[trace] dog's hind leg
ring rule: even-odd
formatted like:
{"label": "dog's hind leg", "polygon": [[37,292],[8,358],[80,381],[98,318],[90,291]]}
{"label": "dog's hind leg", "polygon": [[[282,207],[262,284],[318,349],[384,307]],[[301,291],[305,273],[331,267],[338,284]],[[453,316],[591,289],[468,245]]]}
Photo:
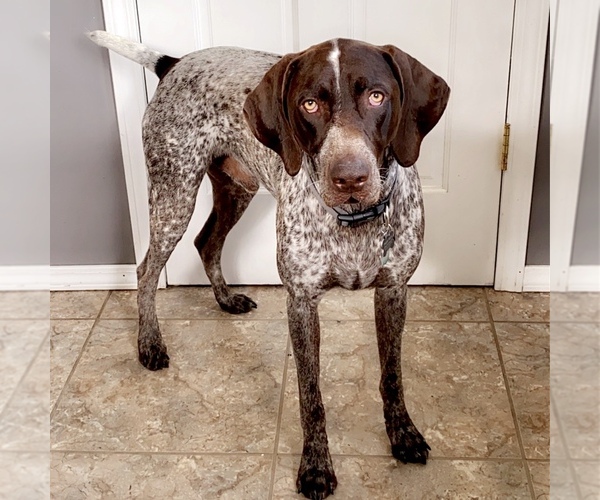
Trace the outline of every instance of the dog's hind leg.
{"label": "dog's hind leg", "polygon": [[381,369],[380,391],[383,398],[384,414],[387,433],[390,440],[393,456],[404,463],[426,463],[430,448],[423,437],[412,422],[405,405],[402,380],[401,363],[401,345],[406,313],[407,287],[403,286],[384,288],[376,288],[375,295],[375,313],[377,336]]}
{"label": "dog's hind leg", "polygon": [[245,211],[258,189],[258,183],[244,168],[240,163],[230,157],[222,157],[216,159],[211,165],[208,172],[213,188],[213,208],[204,226],[195,239],[194,244],[200,255],[207,275],[210,281],[216,299],[222,309],[233,314],[245,313],[256,307],[256,303],[246,295],[233,293],[227,285],[222,274],[221,261],[222,250],[227,235]]}
{"label": "dog's hind leg", "polygon": [[[200,182],[199,178],[193,181],[171,178],[167,185],[159,179],[155,183],[151,182],[150,195],[150,241],[148,250],[144,259],[137,269],[138,287],[138,294],[137,298],[139,318],[138,351],[140,364],[151,370],[158,370],[169,366],[169,357],[160,332],[155,303],[156,291],[160,274],[169,257],[186,230],[194,209],[196,196]],[[172,192],[175,185],[177,192]]]}

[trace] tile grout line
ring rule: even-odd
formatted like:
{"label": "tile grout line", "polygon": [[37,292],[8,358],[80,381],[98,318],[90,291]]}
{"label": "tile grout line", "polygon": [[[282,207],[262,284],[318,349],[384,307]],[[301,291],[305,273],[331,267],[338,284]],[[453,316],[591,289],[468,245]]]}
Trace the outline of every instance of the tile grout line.
{"label": "tile grout line", "polygon": [[521,456],[522,463],[523,463],[527,480],[530,496],[532,500],[536,499],[532,478],[524,448],[520,426],[518,420],[515,406],[506,369],[504,362],[502,353],[488,296],[487,289],[483,289],[490,324],[492,331],[493,339],[496,349],[509,403]]}
{"label": "tile grout line", "polygon": [[[242,319],[226,317],[207,318],[197,317],[199,318],[181,317],[158,317],[159,321],[238,321],[243,322],[247,321],[254,322],[287,321],[287,316],[275,318],[254,318],[245,315]],[[478,324],[486,324],[491,321],[488,319],[479,319],[475,320],[471,319],[464,320],[462,319],[407,319],[405,323],[455,323]],[[364,323],[373,323],[374,318],[343,318],[339,319],[333,318],[320,318],[321,322],[326,323],[350,321]],[[547,324],[550,322],[542,320],[538,321],[524,320],[499,320],[494,323],[507,324]],[[106,321],[135,321],[139,317],[127,316],[120,316],[118,317],[102,317],[101,320]],[[89,320],[92,318],[61,318],[59,319],[78,320]],[[580,322],[576,324],[597,324],[594,322]],[[565,322],[570,324],[573,322]]]}
{"label": "tile grout line", "polygon": [[[109,290],[96,316],[76,359],[62,388],[51,410],[50,417],[50,422],[52,422],[64,392],[70,381],[89,342],[90,338],[101,318],[102,313],[113,291]],[[91,318],[87,318],[88,322]],[[69,318],[67,319],[71,320],[73,319]]]}
{"label": "tile grout line", "polygon": [[[269,452],[244,452],[240,451],[232,452],[217,452],[187,451],[132,451],[72,449],[54,449],[49,453],[56,454],[60,453],[67,454],[121,455],[148,456],[190,456],[225,457],[264,457],[272,454]],[[521,458],[495,457],[467,457],[455,456],[457,457],[430,456],[428,460],[444,462],[458,461],[479,462],[518,463],[524,462]],[[332,458],[341,459],[355,458],[369,460],[369,459],[392,460],[391,455],[383,454],[366,455],[354,453],[355,454],[331,454]],[[280,455],[288,457],[301,457],[301,453],[280,453]],[[17,450],[0,450],[0,453],[23,453],[23,451]],[[549,460],[539,459],[532,459],[531,462],[549,462]],[[31,453],[37,453],[44,454],[48,452],[31,451]],[[598,461],[590,458],[588,462],[596,463]],[[582,462],[587,460],[575,460]]]}
{"label": "tile grout line", "polygon": [[279,440],[283,410],[284,407],[285,393],[287,382],[287,375],[290,356],[290,337],[288,333],[285,353],[285,357],[283,374],[282,379],[282,385],[280,397],[278,414],[275,437],[271,470],[271,476],[269,488],[268,499],[272,499],[273,497],[275,477],[277,465],[278,451]]}
{"label": "tile grout line", "polygon": [[[31,371],[34,364],[40,354],[47,339],[49,342],[51,330],[50,325],[50,321],[48,318],[48,331],[38,346],[27,367],[22,375],[19,380],[10,396],[0,411],[0,420],[4,417],[5,413],[14,400],[18,391]],[[51,373],[48,373],[49,378]]]}

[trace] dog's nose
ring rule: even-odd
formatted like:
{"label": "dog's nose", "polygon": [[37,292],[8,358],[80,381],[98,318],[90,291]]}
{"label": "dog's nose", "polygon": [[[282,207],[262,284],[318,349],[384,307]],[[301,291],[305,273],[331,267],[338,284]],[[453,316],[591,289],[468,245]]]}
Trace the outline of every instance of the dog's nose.
{"label": "dog's nose", "polygon": [[339,191],[351,193],[351,192],[355,192],[363,188],[369,178],[369,167],[366,163],[356,159],[348,159],[335,163],[332,167],[330,173],[330,177],[334,185]]}

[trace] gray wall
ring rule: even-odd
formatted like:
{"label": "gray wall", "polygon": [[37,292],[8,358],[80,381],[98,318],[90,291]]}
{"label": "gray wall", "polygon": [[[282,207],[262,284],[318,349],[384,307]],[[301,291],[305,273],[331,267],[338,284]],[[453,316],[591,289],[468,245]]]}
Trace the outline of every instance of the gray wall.
{"label": "gray wall", "polygon": [[1,2],[0,7],[0,19],[4,20],[0,37],[0,77],[1,81],[0,106],[2,117],[0,125],[0,265],[48,265],[49,259],[49,136],[49,114],[50,106],[49,83],[49,64],[50,46],[47,36],[50,24],[48,2],[38,2],[34,0],[25,0],[17,2]]}
{"label": "gray wall", "polygon": [[544,76],[543,93],[541,103],[541,113],[539,125],[531,209],[526,261],[526,265],[549,265],[550,261],[550,115],[549,46],[547,42],[546,51],[546,60]]}
{"label": "gray wall", "polygon": [[52,3],[51,94],[51,259],[51,265],[120,264],[135,263],[124,175],[107,51],[96,46],[84,36],[85,31],[104,28],[101,0],[59,0]]}

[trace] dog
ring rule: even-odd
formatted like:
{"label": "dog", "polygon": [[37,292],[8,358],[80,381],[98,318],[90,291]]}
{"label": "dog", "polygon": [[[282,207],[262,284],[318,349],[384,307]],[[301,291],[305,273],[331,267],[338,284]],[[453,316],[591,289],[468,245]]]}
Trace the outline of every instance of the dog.
{"label": "dog", "polygon": [[422,193],[415,165],[423,139],[440,120],[451,93],[445,81],[409,55],[392,45],[376,46],[350,39],[335,39],[283,57],[264,52],[228,47],[209,48],[176,58],[151,50],[143,45],[98,30],[88,35],[94,42],[137,62],[157,74],[160,82],[143,118],[143,140],[149,179],[150,241],[146,256],[138,268],[139,362],[151,371],[168,368],[169,360],[156,315],[155,296],[160,272],[187,227],[193,211],[198,188],[205,174],[211,179],[214,201],[212,212],[194,242],[221,309],[238,315],[258,306],[250,297],[232,292],[223,279],[220,260],[225,239],[262,184],[276,199],[277,268],[286,290],[289,328],[297,370],[304,445],[297,478],[298,492],[311,499],[322,499],[334,493],[337,483],[330,456],[319,379],[320,328],[317,307],[322,294],[334,287],[356,290],[374,286],[375,319],[381,370],[380,392],[392,455],[402,462],[426,463],[430,448],[413,423],[405,407],[401,374],[401,343],[406,314],[407,284],[421,258],[424,229]]}

